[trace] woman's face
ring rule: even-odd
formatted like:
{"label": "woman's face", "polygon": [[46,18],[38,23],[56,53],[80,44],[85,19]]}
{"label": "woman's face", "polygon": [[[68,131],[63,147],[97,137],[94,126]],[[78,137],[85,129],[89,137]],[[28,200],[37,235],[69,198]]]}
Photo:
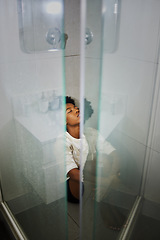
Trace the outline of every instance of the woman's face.
{"label": "woman's face", "polygon": [[66,106],[66,124],[72,126],[81,124],[80,123],[80,112],[78,108],[71,103],[67,103]]}

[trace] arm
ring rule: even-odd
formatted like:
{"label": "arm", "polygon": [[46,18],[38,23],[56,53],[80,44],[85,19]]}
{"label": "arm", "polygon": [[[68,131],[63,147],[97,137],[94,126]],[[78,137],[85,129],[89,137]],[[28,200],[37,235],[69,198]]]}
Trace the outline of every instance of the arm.
{"label": "arm", "polygon": [[76,168],[73,168],[75,169],[71,169],[68,173],[69,178],[70,176],[69,183],[69,187],[72,194],[75,198],[79,199],[80,193],[80,170]]}
{"label": "arm", "polygon": [[70,178],[71,179],[74,181],[80,182],[80,170],[77,168],[73,168],[75,169],[71,169],[68,173],[68,175]]}

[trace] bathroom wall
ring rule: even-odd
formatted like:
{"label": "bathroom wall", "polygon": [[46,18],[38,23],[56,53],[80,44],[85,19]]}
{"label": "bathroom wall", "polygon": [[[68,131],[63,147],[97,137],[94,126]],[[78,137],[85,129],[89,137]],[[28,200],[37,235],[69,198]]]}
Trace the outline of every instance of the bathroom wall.
{"label": "bathroom wall", "polygon": [[65,51],[65,67],[66,87],[66,95],[71,96],[79,100],[80,96],[80,0],[75,1],[73,0],[65,0],[64,3],[64,30],[65,32],[68,36],[68,38]]}
{"label": "bathroom wall", "polygon": [[87,120],[85,125],[89,127],[92,127],[97,129],[98,117],[99,95],[100,86],[101,72],[101,62],[102,58],[101,54],[102,40],[102,16],[101,12],[102,6],[102,1],[92,0],[87,0],[86,9],[86,28],[89,28],[93,35],[93,38],[92,42],[85,47],[85,86],[84,95],[88,101],[90,101],[94,112],[90,119]]}
{"label": "bathroom wall", "polygon": [[155,93],[153,109],[152,117],[151,122],[151,129],[149,137],[149,144],[146,160],[148,161],[148,165],[145,189],[145,198],[151,201],[155,202],[160,203],[159,185],[160,181],[160,176],[159,172],[160,166],[160,69],[159,60],[158,58],[157,67],[158,67],[157,80],[155,88]]}
{"label": "bathroom wall", "polygon": [[[125,150],[120,154],[137,170],[140,181],[146,149],[150,150],[147,156],[149,160],[149,165],[145,196],[149,199],[159,202],[158,188],[159,176],[158,171],[160,163],[159,129],[160,129],[159,121],[160,115],[159,107],[160,103],[159,91],[159,72],[156,79],[156,71],[159,64],[158,56],[159,38],[159,16],[160,2],[155,0],[140,1],[121,0],[119,33],[117,50],[113,53],[104,53],[102,83],[102,95],[109,91],[127,96],[127,109],[126,116],[111,137],[111,139],[117,146],[121,142]],[[28,93],[45,89],[61,88],[62,72],[62,61],[61,52],[45,53],[26,54],[21,51],[19,43],[19,39],[17,9],[16,1],[0,1],[0,27],[1,31],[0,46],[0,51],[1,55],[0,60],[0,119],[1,143],[4,135],[10,136],[5,141],[7,148],[7,156],[1,164],[6,170],[2,175],[3,183],[7,185],[8,180],[10,182],[8,199],[14,197],[14,194],[20,195],[23,191],[23,187],[17,179],[20,176],[14,176],[13,168],[17,165],[15,161],[17,154],[14,149],[15,137],[13,123],[13,111],[11,101],[11,96],[18,94]],[[93,33],[93,41],[90,45],[86,46],[86,86],[85,95],[92,103],[94,110],[94,114],[90,120],[89,126],[97,127],[97,103],[100,72],[100,64],[101,60],[100,55],[101,42],[100,38],[101,32],[101,1],[87,1],[87,21],[86,25]],[[74,97],[79,98],[80,34],[80,1],[69,0],[65,0],[65,31],[68,35],[68,38],[65,53],[65,58],[66,94]],[[149,131],[151,112],[152,114],[152,124],[150,132]],[[2,143],[1,145],[2,153],[6,156]],[[154,95],[154,105],[152,108],[152,101]],[[126,157],[125,151],[129,153]],[[154,88],[156,83],[156,93]]]}
{"label": "bathroom wall", "polygon": [[[15,177],[14,172],[17,165],[18,154],[16,150],[16,133],[13,122],[13,106],[12,97],[25,94],[32,94],[46,90],[55,89],[62,91],[62,78],[66,77],[66,95],[72,96],[79,100],[80,96],[80,13],[80,1],[68,0],[64,0],[65,14],[64,24],[65,33],[69,36],[66,45],[64,63],[65,61],[65,71],[63,71],[63,65],[62,57],[63,53],[60,51],[47,53],[41,52],[29,54],[23,52],[20,47],[18,18],[17,5],[17,1],[10,2],[8,1],[1,1],[0,27],[1,31],[0,48],[1,55],[0,62],[0,76],[1,92],[0,96],[1,100],[0,107],[1,120],[0,124],[1,134],[1,145],[3,149],[4,143],[7,149],[2,151],[4,160],[1,164],[2,168],[7,170],[10,174],[6,174],[4,170],[1,177],[6,190],[5,194],[7,199],[11,199],[23,193],[24,189],[19,180],[20,176]],[[98,94],[97,88],[99,83],[100,53],[100,29],[101,18],[99,18],[101,10],[101,3],[96,1],[90,2],[87,8],[88,14],[92,16],[96,12],[95,22],[89,21],[87,25],[93,33],[94,39],[92,43],[86,46],[86,82],[88,85],[90,90],[85,93],[87,99],[91,101],[94,108],[94,114],[91,121],[91,125],[96,127],[97,121],[97,112],[98,104],[97,100]],[[4,135],[10,136],[10,138],[3,139]],[[10,39],[10,35],[12,35],[12,39]],[[8,182],[12,182],[9,186]]]}
{"label": "bathroom wall", "polygon": [[4,194],[7,200],[14,198],[16,196],[21,195],[24,191],[24,187],[21,182],[18,168],[17,167],[20,160],[17,154],[16,139],[17,137],[13,120],[12,97],[25,94],[35,94],[33,93],[52,89],[56,89],[61,95],[63,87],[63,68],[62,53],[61,51],[46,53],[38,52],[40,53],[26,54],[20,49],[19,36],[18,14],[17,9],[17,0],[11,1],[7,0],[5,1],[0,1],[0,30],[1,34],[0,43],[0,107],[0,135],[1,169],[2,187],[4,187]]}
{"label": "bathroom wall", "polygon": [[[156,0],[142,0],[144,1],[120,0],[120,7],[119,30],[117,50],[115,52],[107,54],[104,49],[102,83],[102,97],[108,94],[108,92],[112,94],[120,94],[126,96],[126,113],[124,118],[110,137],[110,139],[119,150],[122,158],[124,162],[122,164],[124,173],[128,175],[127,179],[138,194],[143,169],[144,159],[149,160],[149,166],[146,189],[145,196],[152,200],[159,201],[158,186],[159,188],[159,176],[158,171],[160,163],[159,146],[159,135],[158,133],[160,129],[159,121],[159,112],[157,104],[157,98],[159,87],[159,74],[157,75],[157,69],[159,66],[159,58],[158,54],[159,44],[160,2]],[[146,150],[150,152],[150,155],[146,154]],[[155,121],[155,111],[157,108],[156,117]],[[153,142],[150,140],[153,136]],[[104,48],[105,50],[105,40],[104,42]],[[151,152],[150,147],[152,147]]]}
{"label": "bathroom wall", "polygon": [[[92,118],[87,121],[85,125],[91,126],[97,128],[98,106],[99,90],[98,92],[100,79],[101,43],[101,1],[93,0],[92,1],[88,0],[86,3],[86,28],[89,28],[93,35],[93,41],[85,47],[85,59],[83,63],[85,66],[85,83],[84,96],[90,101],[94,111]],[[68,35],[67,45],[65,51],[65,58],[66,94],[74,97],[79,100],[80,96],[80,37],[80,1],[69,0],[65,0],[65,31]]]}

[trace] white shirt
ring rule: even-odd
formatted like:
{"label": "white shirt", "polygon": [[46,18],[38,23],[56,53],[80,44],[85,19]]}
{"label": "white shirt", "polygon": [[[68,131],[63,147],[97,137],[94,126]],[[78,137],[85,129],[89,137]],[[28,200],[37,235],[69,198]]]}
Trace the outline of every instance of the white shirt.
{"label": "white shirt", "polygon": [[[75,168],[81,168],[83,173],[84,166],[87,159],[88,151],[88,144],[84,135],[83,135],[81,139],[79,139],[72,137],[67,131],[66,134],[66,173],[68,174],[69,171]],[[81,153],[81,147],[82,149],[82,155],[80,155]],[[83,175],[81,180],[82,182],[83,180]],[[69,178],[68,176],[67,179]]]}
{"label": "white shirt", "polygon": [[[60,163],[61,162],[65,159],[66,171],[65,170],[67,179],[70,179],[67,175],[69,171],[75,168],[79,169],[81,168],[83,174],[83,170],[87,159],[87,155],[89,160],[93,160],[97,150],[97,148],[99,152],[104,153],[108,155],[116,149],[100,135],[96,129],[91,128],[87,128],[85,131],[85,135],[82,136],[82,139],[77,139],[73,137],[67,132],[65,133],[66,141],[64,141],[64,137],[59,137],[56,142],[54,146],[54,152],[56,161]],[[82,158],[81,160],[81,155],[80,151],[82,146]],[[64,152],[63,148],[64,144],[66,147]],[[83,181],[83,175],[82,173],[82,177],[81,181]],[[98,145],[97,143],[98,140]]]}

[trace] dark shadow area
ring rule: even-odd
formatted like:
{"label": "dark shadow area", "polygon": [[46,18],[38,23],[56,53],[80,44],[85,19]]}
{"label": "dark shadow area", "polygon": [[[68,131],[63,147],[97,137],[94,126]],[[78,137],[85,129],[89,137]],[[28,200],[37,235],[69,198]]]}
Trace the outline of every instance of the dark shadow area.
{"label": "dark shadow area", "polygon": [[[37,239],[40,240],[45,240],[43,239],[51,240],[53,239],[58,240],[65,239],[66,237],[66,226],[65,221],[66,219],[64,211],[64,199],[60,199],[53,203],[47,205],[45,204],[41,204],[18,214],[15,216],[17,221],[18,221],[24,232],[28,238],[28,239],[33,240]],[[63,219],[64,221],[61,220]]]}
{"label": "dark shadow area", "polygon": [[141,239],[150,240],[159,240],[160,238],[160,205],[150,201],[144,200],[143,202],[141,211],[136,221],[130,240],[143,240]]}
{"label": "dark shadow area", "polygon": [[130,239],[131,240],[143,240],[141,239],[150,240],[159,240],[160,238],[160,221],[153,219],[153,218],[142,215],[140,215],[136,223],[136,225],[133,233]]}
{"label": "dark shadow area", "polygon": [[1,211],[1,208],[0,210],[0,239],[3,240],[15,240],[15,239],[5,219]]}

